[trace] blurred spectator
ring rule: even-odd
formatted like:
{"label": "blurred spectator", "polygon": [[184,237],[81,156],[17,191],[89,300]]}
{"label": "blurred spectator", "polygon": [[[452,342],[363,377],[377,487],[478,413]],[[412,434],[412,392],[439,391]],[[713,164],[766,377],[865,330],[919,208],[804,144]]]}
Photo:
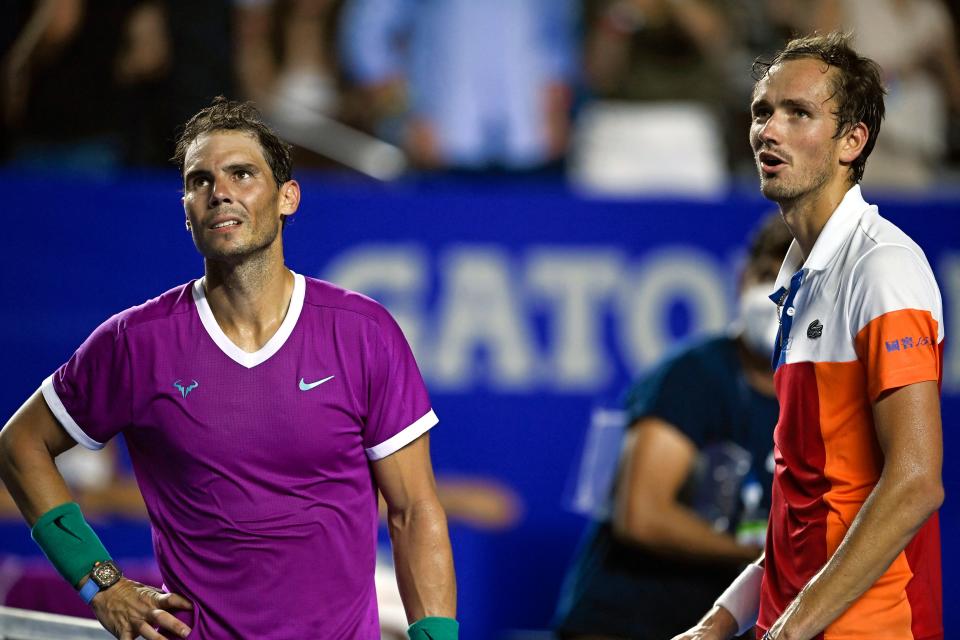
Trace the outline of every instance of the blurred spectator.
{"label": "blurred spectator", "polygon": [[727,190],[729,127],[721,126],[737,94],[728,70],[735,57],[734,42],[726,4],[700,0],[583,0],[585,27],[583,58],[586,87],[596,100],[584,106],[578,121],[571,165],[571,181],[588,191],[620,195],[689,193],[711,196]]}
{"label": "blurred spectator", "polygon": [[[174,129],[219,95],[233,98],[236,94],[234,78],[232,0],[163,0],[159,3],[164,9],[167,17],[166,24],[171,50],[169,73],[154,93],[143,97],[154,102],[142,101],[138,108],[160,110],[159,130],[152,132],[163,140],[162,157],[156,160],[167,167],[173,150]],[[138,111],[133,111],[129,116],[136,119]]]}
{"label": "blurred spectator", "polygon": [[751,72],[753,62],[757,59],[769,59],[777,51],[796,33],[808,33],[813,29],[812,0],[724,0],[722,4],[729,19],[732,43],[727,67],[731,85],[731,91],[723,125],[726,132],[731,166],[735,173],[753,182],[757,174],[754,156],[746,137],[742,135],[743,129],[750,120],[750,105],[755,82]]}
{"label": "blurred spectator", "polygon": [[344,11],[341,39],[343,64],[350,80],[358,86],[371,128],[383,138],[407,149],[414,161],[424,168],[454,168],[472,170],[499,168],[515,170],[534,169],[559,159],[566,149],[574,55],[572,39],[576,9],[573,0],[380,0],[347,0]]}
{"label": "blurred spectator", "polygon": [[2,60],[2,113],[8,136],[6,154],[15,166],[99,173],[119,168],[123,164],[167,164],[174,125],[216,94],[230,94],[232,67],[229,51],[230,16],[228,0],[210,0],[199,3],[182,0],[37,0]]}
{"label": "blurred spectator", "polygon": [[115,96],[120,85],[118,63],[131,48],[124,43],[125,28],[138,3],[129,1],[103,2],[90,7],[82,0],[37,0],[30,16],[3,59],[3,116],[12,136],[12,153],[16,163],[31,166],[52,161],[62,166],[95,168],[116,166],[122,158],[116,127],[121,115]]}
{"label": "blurred spectator", "polygon": [[612,638],[667,639],[689,628],[738,573],[740,565],[756,559],[762,550],[772,481],[772,433],[778,417],[770,359],[777,328],[776,310],[767,297],[792,237],[777,213],[766,218],[751,243],[748,261],[740,283],[740,312],[735,333],[710,338],[672,356],[631,388],[626,401],[628,426],[613,491],[611,515],[592,524],[566,580],[558,609],[557,629],[563,639]]}
{"label": "blurred spectator", "polygon": [[960,62],[957,55],[955,29],[946,5],[938,0],[819,0],[814,24],[822,33],[837,29],[853,30],[853,45],[861,54],[877,61],[883,69],[888,92],[883,130],[870,159],[870,167],[865,182],[878,188],[915,190],[931,187],[941,174],[946,155],[950,112],[960,113]]}
{"label": "blurred spectator", "polygon": [[681,2],[669,0],[586,0],[586,35],[584,62],[587,85],[600,98],[635,100],[694,100],[710,104],[724,103],[728,92],[725,64],[731,45],[731,35],[727,17],[717,3],[700,0]]}
{"label": "blurred spectator", "polygon": [[[813,29],[813,20],[811,3],[817,0],[723,0],[731,19],[737,43],[746,53],[750,61],[759,56],[772,56],[795,33],[807,33]],[[750,91],[755,81],[744,71],[745,67],[738,64],[734,72]]]}
{"label": "blurred spectator", "polygon": [[[338,0],[291,0],[282,4],[272,0],[234,0],[235,10],[234,46],[238,79],[244,95],[258,104],[271,119],[296,122],[311,122],[318,115],[330,115],[337,107],[337,75],[333,58],[332,33],[333,19],[340,4]],[[279,21],[281,34],[279,58],[274,45],[274,34]]]}

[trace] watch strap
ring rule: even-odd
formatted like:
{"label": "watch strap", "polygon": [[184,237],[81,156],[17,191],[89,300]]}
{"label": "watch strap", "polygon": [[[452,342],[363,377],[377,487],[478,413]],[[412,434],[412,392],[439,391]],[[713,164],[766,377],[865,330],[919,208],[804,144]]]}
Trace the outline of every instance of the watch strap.
{"label": "watch strap", "polygon": [[85,603],[90,604],[94,596],[100,592],[100,588],[92,578],[87,580],[87,581],[79,591],[79,596],[83,599]]}

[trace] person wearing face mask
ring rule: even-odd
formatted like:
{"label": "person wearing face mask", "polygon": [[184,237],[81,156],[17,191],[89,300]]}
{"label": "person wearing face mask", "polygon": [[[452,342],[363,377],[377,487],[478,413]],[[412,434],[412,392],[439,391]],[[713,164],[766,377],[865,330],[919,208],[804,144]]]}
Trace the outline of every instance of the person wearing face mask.
{"label": "person wearing face mask", "polygon": [[770,497],[773,431],[778,415],[770,359],[779,323],[767,297],[792,237],[777,213],[763,219],[750,240],[747,263],[739,281],[739,313],[728,334],[710,336],[670,356],[630,388],[625,401],[627,425],[613,492],[610,517],[593,522],[567,575],[555,620],[555,629],[563,640],[665,639],[688,628],[719,593],[762,549]]}

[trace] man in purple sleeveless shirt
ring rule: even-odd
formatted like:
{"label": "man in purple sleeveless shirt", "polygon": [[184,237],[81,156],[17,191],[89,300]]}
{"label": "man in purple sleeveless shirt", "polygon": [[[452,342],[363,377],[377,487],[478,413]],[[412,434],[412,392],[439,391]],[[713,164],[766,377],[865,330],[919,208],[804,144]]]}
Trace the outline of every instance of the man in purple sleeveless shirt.
{"label": "man in purple sleeveless shirt", "polygon": [[[290,152],[249,105],[219,99],[188,121],[174,157],[183,169],[185,223],[205,261],[205,276],[120,313],[103,323],[13,416],[0,435],[0,472],[44,552],[90,604],[101,623],[119,639],[186,637],[204,639],[380,638],[374,579],[378,488],[386,500],[399,585],[414,639],[456,639],[454,570],[445,517],[436,496],[427,433],[437,422],[419,370],[401,330],[385,309],[367,297],[291,272],[284,263],[281,228],[300,203],[300,187],[290,176]],[[157,589],[127,580],[83,519],[54,464],[54,456],[76,444],[97,450],[119,432],[124,434],[153,529],[154,549],[165,585]]]}

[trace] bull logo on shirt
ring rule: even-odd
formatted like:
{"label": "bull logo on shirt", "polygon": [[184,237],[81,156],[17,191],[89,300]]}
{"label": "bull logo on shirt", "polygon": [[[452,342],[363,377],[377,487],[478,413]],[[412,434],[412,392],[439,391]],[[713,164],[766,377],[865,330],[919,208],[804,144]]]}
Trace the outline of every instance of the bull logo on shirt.
{"label": "bull logo on shirt", "polygon": [[192,382],[188,385],[186,387],[182,384],[180,378],[173,383],[174,387],[178,389],[181,393],[184,400],[188,394],[193,390],[199,386],[199,384],[196,380],[192,380]]}

